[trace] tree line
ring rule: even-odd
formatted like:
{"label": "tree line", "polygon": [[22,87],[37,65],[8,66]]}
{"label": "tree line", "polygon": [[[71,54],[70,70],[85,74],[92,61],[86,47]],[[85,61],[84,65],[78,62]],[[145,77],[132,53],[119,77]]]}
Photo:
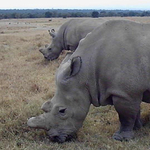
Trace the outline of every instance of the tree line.
{"label": "tree line", "polygon": [[12,9],[8,10],[0,10],[0,19],[21,18],[56,18],[60,17],[64,18],[73,17],[95,17],[93,18],[100,17],[114,17],[121,16],[119,17],[136,16],[142,16],[140,17],[146,16],[150,16],[150,11],[132,10],[90,10],[86,9],[82,10],[72,9],[73,10],[69,9],[26,9],[22,10],[16,9]]}

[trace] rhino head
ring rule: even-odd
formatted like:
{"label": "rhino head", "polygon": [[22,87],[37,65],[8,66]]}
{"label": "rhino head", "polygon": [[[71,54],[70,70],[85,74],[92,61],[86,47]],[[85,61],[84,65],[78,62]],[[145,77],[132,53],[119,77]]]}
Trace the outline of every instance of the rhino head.
{"label": "rhino head", "polygon": [[80,57],[76,57],[72,59],[71,59],[60,65],[60,66],[56,74],[56,92],[54,96],[51,100],[49,100],[42,105],[42,109],[45,113],[37,117],[33,117],[29,119],[27,123],[29,127],[45,129],[46,130],[51,140],[55,142],[59,142],[61,143],[70,140],[76,133],[82,125],[85,118],[89,110],[90,105],[90,101],[88,92],[85,87],[85,85],[82,80],[83,77],[80,74],[81,70],[82,62]]}
{"label": "rhino head", "polygon": [[45,48],[40,48],[39,51],[43,54],[45,59],[49,60],[53,60],[58,58],[63,48],[62,49],[62,45],[60,41],[60,37],[56,34],[54,29],[50,29],[52,30],[48,30],[50,35],[52,38],[52,43],[49,45],[45,45]]}

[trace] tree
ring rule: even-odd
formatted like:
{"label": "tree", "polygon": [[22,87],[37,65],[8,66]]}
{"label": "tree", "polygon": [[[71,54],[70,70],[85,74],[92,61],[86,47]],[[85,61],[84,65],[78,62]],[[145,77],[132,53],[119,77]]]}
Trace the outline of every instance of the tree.
{"label": "tree", "polygon": [[141,15],[142,17],[145,16],[150,16],[150,11],[143,11]]}
{"label": "tree", "polygon": [[105,11],[101,11],[99,16],[102,17],[106,17],[107,16],[107,12]]}
{"label": "tree", "polygon": [[52,13],[50,12],[45,12],[45,17],[47,18],[51,18],[52,17]]}
{"label": "tree", "polygon": [[93,19],[94,18],[98,18],[99,16],[99,12],[97,11],[93,11],[92,14]]}

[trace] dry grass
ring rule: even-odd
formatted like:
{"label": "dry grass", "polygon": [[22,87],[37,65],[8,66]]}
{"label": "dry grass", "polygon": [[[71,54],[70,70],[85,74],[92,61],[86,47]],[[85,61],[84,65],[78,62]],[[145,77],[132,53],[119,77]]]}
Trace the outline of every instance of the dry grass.
{"label": "dry grass", "polygon": [[[150,149],[150,128],[149,117],[150,109],[148,104],[142,104],[142,117],[146,122],[145,126],[135,133],[137,137],[129,142],[120,142],[112,140],[112,135],[117,129],[119,125],[117,114],[113,107],[108,106],[106,107],[96,108],[92,106],[82,128],[78,133],[78,138],[74,141],[62,144],[51,143],[43,130],[37,130],[28,128],[26,124],[27,118],[37,115],[41,113],[40,108],[43,102],[52,97],[55,91],[55,71],[64,57],[64,55],[57,60],[50,62],[45,61],[43,57],[38,51],[39,47],[44,45],[50,42],[50,38],[47,29],[50,27],[55,27],[56,29],[68,19],[55,19],[51,22],[46,19],[22,19],[20,20],[0,20],[0,92],[0,149],[9,150],[57,150],[71,150],[75,149],[80,150],[121,150],[119,149],[128,150],[145,150]],[[127,19],[140,22],[148,23],[150,22],[150,18],[127,18]]]}

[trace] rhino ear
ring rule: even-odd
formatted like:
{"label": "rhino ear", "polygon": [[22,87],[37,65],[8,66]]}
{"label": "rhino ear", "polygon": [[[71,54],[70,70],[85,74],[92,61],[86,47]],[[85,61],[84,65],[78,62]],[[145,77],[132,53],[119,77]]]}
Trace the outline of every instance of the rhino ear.
{"label": "rhino ear", "polygon": [[78,57],[75,57],[71,60],[70,71],[69,77],[76,76],[74,75],[78,74],[79,70],[80,71],[82,63],[82,60],[80,56],[76,56]]}
{"label": "rhino ear", "polygon": [[75,57],[66,61],[60,65],[57,74],[56,72],[57,77],[56,75],[56,80],[61,83],[64,83],[65,80],[65,82],[72,77],[77,75],[81,69],[82,64],[82,60],[80,56],[76,56],[78,57]]}
{"label": "rhino ear", "polygon": [[50,37],[51,35],[53,39],[56,35],[55,30],[53,29],[50,30],[48,30],[48,31],[50,35]]}
{"label": "rhino ear", "polygon": [[80,56],[76,56],[78,57],[75,57],[70,60],[69,59],[69,63],[65,68],[63,72],[63,80],[66,80],[78,74],[81,68],[82,64],[82,60]]}

